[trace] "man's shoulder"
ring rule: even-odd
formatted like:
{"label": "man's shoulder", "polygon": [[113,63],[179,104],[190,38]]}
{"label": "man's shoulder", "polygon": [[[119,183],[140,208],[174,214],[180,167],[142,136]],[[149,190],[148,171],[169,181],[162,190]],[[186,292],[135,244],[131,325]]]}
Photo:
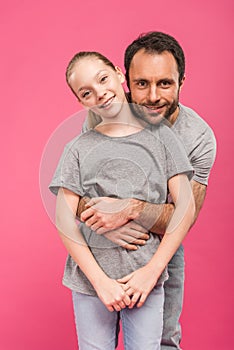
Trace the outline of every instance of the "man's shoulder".
{"label": "man's shoulder", "polygon": [[155,139],[156,139],[161,143],[163,143],[165,147],[169,147],[169,148],[173,147],[177,147],[178,145],[180,148],[182,143],[183,145],[183,141],[181,144],[181,139],[172,129],[168,124],[167,120],[164,119],[158,124],[151,127],[151,132],[154,138]]}
{"label": "man's shoulder", "polygon": [[196,131],[202,132],[200,131],[204,130],[211,129],[207,122],[195,111],[191,108],[180,104],[179,107],[180,107],[180,111],[177,119],[175,123],[172,128],[179,132],[181,130],[193,128],[191,130],[193,129],[193,133]]}
{"label": "man's shoulder", "polygon": [[176,138],[176,136],[173,129],[173,132],[171,128],[168,124],[167,120],[163,119],[161,122],[155,125],[151,125],[149,131],[151,132],[148,134],[152,134],[154,136],[152,137],[157,137],[160,139]]}
{"label": "man's shoulder", "polygon": [[[216,147],[216,141],[215,136],[211,128],[204,119],[203,119],[193,110],[191,108],[180,105],[180,112],[178,117],[172,129],[182,142],[184,146],[189,157],[190,158],[194,157],[194,154],[196,154],[196,158],[201,156],[202,152],[206,152],[215,153]],[[202,147],[203,151],[200,151]]]}

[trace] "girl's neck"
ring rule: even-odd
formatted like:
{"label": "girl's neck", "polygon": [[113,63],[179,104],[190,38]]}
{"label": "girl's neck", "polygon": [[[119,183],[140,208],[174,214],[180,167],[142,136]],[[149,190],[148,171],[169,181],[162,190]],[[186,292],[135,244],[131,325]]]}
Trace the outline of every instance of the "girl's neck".
{"label": "girl's neck", "polygon": [[144,126],[140,126],[123,123],[115,123],[111,122],[113,123],[103,124],[101,123],[95,127],[95,130],[107,136],[114,137],[122,137],[131,135],[137,133],[144,128],[142,127]]}
{"label": "girl's neck", "polygon": [[128,103],[124,103],[123,107],[120,112],[119,115],[113,118],[103,118],[102,122],[95,127],[96,130],[108,136],[115,137],[121,137],[130,135],[138,132],[144,128],[144,124],[137,118],[133,115]]}

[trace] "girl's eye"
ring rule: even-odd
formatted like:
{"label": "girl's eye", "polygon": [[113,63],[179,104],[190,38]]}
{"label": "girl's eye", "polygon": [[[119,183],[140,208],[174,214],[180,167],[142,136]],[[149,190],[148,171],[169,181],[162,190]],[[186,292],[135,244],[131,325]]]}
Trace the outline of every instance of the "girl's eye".
{"label": "girl's eye", "polygon": [[86,98],[90,95],[90,91],[86,91],[82,94],[82,98]]}
{"label": "girl's eye", "polygon": [[100,82],[102,83],[106,82],[106,81],[108,78],[108,76],[106,75],[102,77],[101,76]]}

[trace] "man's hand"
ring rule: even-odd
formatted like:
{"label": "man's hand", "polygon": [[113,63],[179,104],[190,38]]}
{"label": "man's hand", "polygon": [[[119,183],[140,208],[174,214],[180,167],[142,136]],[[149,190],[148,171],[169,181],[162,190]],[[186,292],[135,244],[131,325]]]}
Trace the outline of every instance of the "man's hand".
{"label": "man's hand", "polygon": [[137,245],[144,245],[146,241],[149,237],[147,230],[140,225],[134,222],[135,221],[130,221],[130,222],[115,230],[110,231],[104,234],[105,237],[116,244],[126,249],[131,250],[137,250]]}
{"label": "man's hand", "polygon": [[96,197],[98,198],[93,198],[84,206],[87,208],[80,216],[81,220],[85,222],[85,224],[98,234],[103,234],[111,230],[115,230],[115,229],[124,225],[130,220],[134,220],[144,208],[145,202],[140,201],[135,199],[120,199],[105,197]]}
{"label": "man's hand", "polygon": [[85,197],[81,197],[78,205],[77,212],[76,214],[79,219],[80,219],[82,212],[86,210],[86,204],[91,200],[89,199],[91,198],[87,197],[83,196]]}

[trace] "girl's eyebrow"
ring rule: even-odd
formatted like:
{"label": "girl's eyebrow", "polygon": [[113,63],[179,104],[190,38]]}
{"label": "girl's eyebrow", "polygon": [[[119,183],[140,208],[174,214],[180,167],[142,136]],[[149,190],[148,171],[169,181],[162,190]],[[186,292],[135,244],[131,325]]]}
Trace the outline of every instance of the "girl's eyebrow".
{"label": "girl's eyebrow", "polygon": [[[95,76],[96,79],[102,72],[106,72],[106,70],[102,69],[103,70],[99,70]],[[77,93],[78,93],[82,90],[86,89],[86,87],[85,86],[81,86],[78,90]]]}

